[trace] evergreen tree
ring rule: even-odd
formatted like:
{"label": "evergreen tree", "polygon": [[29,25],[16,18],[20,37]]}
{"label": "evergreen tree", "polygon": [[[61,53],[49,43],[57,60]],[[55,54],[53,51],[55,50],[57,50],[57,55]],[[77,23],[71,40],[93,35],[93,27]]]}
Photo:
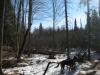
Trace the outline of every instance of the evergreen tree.
{"label": "evergreen tree", "polygon": [[91,32],[92,44],[93,48],[97,49],[98,51],[100,48],[100,26],[99,17],[96,10],[92,10],[91,21]]}
{"label": "evergreen tree", "polygon": [[74,26],[74,31],[77,31],[78,30],[76,18],[75,17]]}
{"label": "evergreen tree", "polygon": [[39,31],[39,35],[41,38],[43,31],[42,22],[41,24],[40,22]]}

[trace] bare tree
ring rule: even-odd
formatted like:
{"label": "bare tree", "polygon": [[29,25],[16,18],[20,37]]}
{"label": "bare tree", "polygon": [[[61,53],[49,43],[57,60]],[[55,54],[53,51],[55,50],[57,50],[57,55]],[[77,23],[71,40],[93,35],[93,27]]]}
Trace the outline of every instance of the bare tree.
{"label": "bare tree", "polygon": [[29,0],[29,10],[28,23],[28,28],[24,36],[23,42],[21,47],[18,53],[17,59],[19,59],[21,55],[22,51],[24,47],[24,45],[26,41],[27,36],[30,30],[32,23],[32,0]]}
{"label": "bare tree", "polygon": [[[16,18],[16,7],[17,1],[15,0],[14,3],[14,25],[16,25],[16,32],[17,34],[17,29]],[[17,38],[16,40],[16,51],[17,49]]]}
{"label": "bare tree", "polygon": [[69,53],[70,52],[69,49],[69,39],[68,26],[68,10],[67,12],[68,8],[68,1],[66,0],[64,0],[65,10],[65,18],[66,30],[66,40],[67,50],[67,54],[68,58],[70,58]]}
{"label": "bare tree", "polygon": [[100,0],[99,0],[98,4],[99,2],[99,20],[100,18]]}
{"label": "bare tree", "polygon": [[3,9],[2,16],[3,14],[2,18],[2,22],[1,35],[1,43],[0,56],[0,74],[3,75],[2,68],[2,56],[3,44],[3,40],[4,36],[3,38],[4,32],[4,22],[5,10],[5,1],[6,0],[2,1],[3,5]]}
{"label": "bare tree", "polygon": [[82,4],[86,6],[87,6],[87,19],[88,31],[88,60],[90,60],[90,54],[91,42],[91,34],[90,21],[90,1],[92,0],[80,0],[80,4]]}
{"label": "bare tree", "polygon": [[[53,15],[52,18],[53,16],[52,22],[53,20],[53,30],[52,41],[53,39],[52,44],[52,48],[54,51],[55,47],[55,26],[56,22],[55,24],[56,20],[56,4],[57,0],[52,0],[52,11]],[[54,54],[53,56],[52,52],[50,52],[49,57],[50,58],[54,58]]]}
{"label": "bare tree", "polygon": [[[62,6],[61,2],[63,1],[59,0],[52,0],[50,1],[51,5],[51,9],[50,14],[47,15],[53,14],[52,15],[52,19],[53,31],[51,37],[52,35],[52,47],[53,51],[56,50],[57,44],[56,46],[55,33],[55,26],[60,23],[57,21],[59,20],[61,16],[60,17],[61,9],[60,9]],[[49,54],[52,55],[51,58],[54,58],[52,52]],[[52,14],[51,12],[52,10]]]}
{"label": "bare tree", "polygon": [[[55,49],[56,44],[55,39],[55,31],[54,33],[55,29],[55,27],[58,23],[59,24],[58,20],[61,16],[60,17],[60,12],[61,14],[63,9],[61,10],[62,5],[61,2],[63,1],[59,0],[52,0],[52,15],[53,27],[53,48]],[[60,6],[61,6],[61,7],[60,8]]]}
{"label": "bare tree", "polygon": [[23,40],[25,32],[25,8],[24,10],[25,6],[24,8],[25,2],[25,0],[22,0],[21,11],[21,21],[20,30],[20,34],[19,32],[20,36],[20,42],[19,41],[21,47],[22,41],[21,40]]}
{"label": "bare tree", "polygon": [[89,0],[87,0],[87,19],[88,31],[88,60],[90,60],[90,55],[91,43],[91,34],[90,21],[90,7]]}
{"label": "bare tree", "polygon": [[32,24],[33,19],[37,14],[38,13],[41,11],[43,5],[43,1],[39,0],[29,0],[29,5],[28,18],[28,26],[23,39],[22,44],[19,50],[18,54],[17,59],[19,59],[22,53],[24,46],[26,42],[27,36],[29,34]]}
{"label": "bare tree", "polygon": [[[22,0],[19,0],[18,3],[18,8],[17,21],[16,31],[17,33],[17,50],[19,53],[19,46],[20,42],[19,44],[20,40],[20,34],[19,36],[20,32],[20,26],[21,14],[21,10]],[[17,53],[17,55],[18,55],[18,54]]]}
{"label": "bare tree", "polygon": [[55,26],[56,14],[56,0],[52,0],[53,12],[53,49],[56,49],[54,48],[55,46],[55,37],[54,36]]}

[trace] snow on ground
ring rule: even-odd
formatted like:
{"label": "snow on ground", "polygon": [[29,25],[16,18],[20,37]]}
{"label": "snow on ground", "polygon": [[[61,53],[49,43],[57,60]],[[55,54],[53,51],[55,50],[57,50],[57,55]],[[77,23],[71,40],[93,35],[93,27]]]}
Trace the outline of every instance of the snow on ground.
{"label": "snow on ground", "polygon": [[[59,54],[55,56],[57,58],[55,59],[46,59],[49,57],[46,55],[39,54],[35,54],[31,57],[33,58],[26,58],[24,59],[30,61],[27,63],[26,64],[29,64],[25,67],[16,67],[7,69],[3,69],[4,73],[8,75],[18,75],[22,74],[27,75],[43,75],[44,71],[45,70],[48,63],[49,62],[58,62],[63,60],[66,59],[66,55],[64,54]],[[91,72],[96,73],[93,75],[100,75],[100,67],[99,65],[99,69],[94,70],[96,69],[89,69],[93,67],[93,63],[89,62],[85,62],[87,63],[79,64],[76,65],[77,67],[76,71],[68,71],[66,68],[62,74],[60,71],[60,66],[57,68],[54,67],[58,64],[56,63],[51,63],[49,66],[49,68],[46,74],[47,75],[84,75],[88,73],[93,73]],[[21,64],[25,64],[26,63],[19,63]],[[96,60],[95,62],[100,62]]]}
{"label": "snow on ground", "polygon": [[[26,57],[26,60],[29,60],[29,64],[28,62],[29,65],[25,67],[16,67],[7,69],[3,69],[4,73],[7,74],[15,74],[13,73],[19,74],[19,73],[27,75],[42,75],[49,61],[50,62],[58,62],[66,58],[62,57],[64,56],[62,54],[59,58],[59,55],[56,56],[57,59],[53,60],[55,59],[47,59],[48,56],[47,55],[35,54],[31,57],[33,58],[29,58],[27,59]],[[53,64],[51,64],[50,67],[52,67],[56,66],[58,64],[55,63]],[[19,63],[22,64],[26,64],[24,63]],[[50,68],[50,69],[51,69],[52,68]],[[56,72],[56,69],[55,70]],[[51,71],[51,73],[52,73],[52,72]]]}

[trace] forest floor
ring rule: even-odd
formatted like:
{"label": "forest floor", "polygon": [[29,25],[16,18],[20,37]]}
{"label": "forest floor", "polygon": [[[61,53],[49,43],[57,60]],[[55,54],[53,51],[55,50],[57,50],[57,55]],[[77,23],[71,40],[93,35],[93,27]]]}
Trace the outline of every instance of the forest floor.
{"label": "forest floor", "polygon": [[[94,60],[94,59],[91,61],[87,61],[84,63],[80,64],[76,64],[76,70],[72,71],[68,71],[66,67],[64,71],[63,72],[63,74],[60,70],[60,66],[57,68],[54,67],[57,66],[57,62],[61,61],[67,58],[65,54],[59,54],[55,55],[55,58],[57,59],[48,59],[48,55],[37,54],[33,54],[30,58],[25,56],[24,56],[21,58],[25,60],[17,64],[20,66],[9,68],[4,68],[3,71],[5,74],[6,75],[43,75],[44,72],[47,66],[48,62],[54,62],[56,63],[52,63],[50,64],[48,69],[45,75],[100,75],[100,60]],[[94,53],[95,54],[91,54],[95,57],[99,57],[100,56],[96,56],[98,55]],[[15,59],[14,57],[11,58],[11,56],[9,59]]]}

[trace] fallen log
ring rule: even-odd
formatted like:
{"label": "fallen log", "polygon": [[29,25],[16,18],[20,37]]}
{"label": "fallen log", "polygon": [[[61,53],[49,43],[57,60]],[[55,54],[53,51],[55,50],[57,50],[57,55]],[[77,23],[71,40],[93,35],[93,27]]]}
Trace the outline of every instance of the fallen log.
{"label": "fallen log", "polygon": [[47,66],[43,74],[44,75],[45,75],[48,69],[51,62],[48,62]]}

